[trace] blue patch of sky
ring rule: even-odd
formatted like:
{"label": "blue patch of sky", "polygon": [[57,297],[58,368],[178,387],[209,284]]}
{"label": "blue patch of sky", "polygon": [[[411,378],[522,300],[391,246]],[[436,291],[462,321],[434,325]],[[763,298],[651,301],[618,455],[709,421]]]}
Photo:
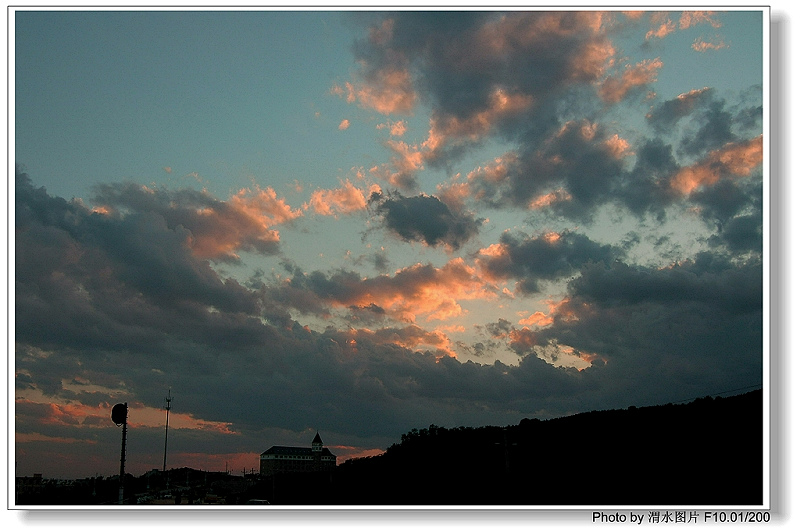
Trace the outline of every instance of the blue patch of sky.
{"label": "blue patch of sky", "polygon": [[315,12],[292,13],[82,12],[17,12],[16,17],[16,162],[26,165],[36,182],[63,196],[86,196],[93,183],[132,179],[180,186],[198,184],[182,176],[196,174],[204,186],[222,198],[255,180],[262,186],[273,181],[298,180],[327,181],[331,167],[346,166],[340,147],[332,144],[339,120],[333,117],[331,86],[353,63],[348,48],[354,37],[346,32],[338,14]]}

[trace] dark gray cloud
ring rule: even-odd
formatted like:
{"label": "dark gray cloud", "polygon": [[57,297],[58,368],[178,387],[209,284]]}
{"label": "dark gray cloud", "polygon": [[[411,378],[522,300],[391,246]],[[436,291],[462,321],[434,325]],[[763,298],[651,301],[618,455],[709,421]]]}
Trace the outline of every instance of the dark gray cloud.
{"label": "dark gray cloud", "polygon": [[[760,102],[760,87],[753,87],[739,94],[739,100],[730,101],[719,97],[716,90],[712,88],[705,88],[684,93],[673,99],[660,102],[647,116],[648,123],[662,136],[679,136],[677,152],[689,157],[694,157],[719,148],[730,142],[752,137],[760,132],[763,110]],[[759,97],[754,97],[754,92],[759,93]]]}
{"label": "dark gray cloud", "polygon": [[[762,329],[762,176],[753,155],[737,165],[710,155],[726,145],[757,137],[761,126],[760,86],[732,102],[708,88],[655,104],[647,118],[651,129],[629,138],[606,118],[614,110],[595,93],[609,59],[620,60],[595,12],[353,13],[372,29],[354,48],[368,96],[399,95],[400,106],[371,107],[385,113],[411,111],[415,102],[431,109],[429,142],[395,144],[398,154],[418,155],[397,185],[414,188],[419,167],[444,168],[486,140],[509,141],[507,153],[461,180],[468,191],[450,202],[433,195],[376,194],[370,203],[383,229],[404,241],[455,251],[491,233],[480,233],[481,219],[461,205],[525,211],[545,211],[573,221],[591,222],[600,207],[611,204],[641,220],[650,215],[661,222],[684,210],[706,222],[710,233],[697,235],[706,250],[695,255],[669,254],[678,264],[659,267],[624,265],[629,252],[648,244],[658,253],[671,238],[631,232],[614,245],[601,243],[573,230],[530,236],[505,232],[473,256],[478,264],[455,258],[440,268],[429,263],[408,264],[390,275],[386,253],[362,257],[382,274],[369,277],[352,269],[316,270],[311,263],[282,262],[288,277],[279,280],[259,269],[245,282],[225,278],[214,264],[240,262],[237,251],[275,257],[280,249],[276,226],[301,215],[264,189],[222,200],[204,192],[115,184],[96,187],[91,207],[51,195],[18,172],[15,191],[15,384],[20,398],[15,409],[17,433],[74,439],[82,458],[89,459],[96,443],[117,449],[118,435],[106,443],[98,416],[88,417],[90,428],[74,428],[79,413],[57,412],[52,405],[25,399],[32,392],[98,409],[123,397],[136,406],[162,407],[166,387],[178,395],[181,411],[200,420],[225,423],[237,434],[176,430],[176,441],[194,450],[259,452],[274,441],[264,433],[324,430],[326,442],[385,448],[408,429],[433,423],[449,426],[517,423],[524,416],[547,417],[600,408],[665,403],[761,382]],[[534,294],[560,282],[567,293],[561,303],[549,298],[551,312],[529,327],[502,317],[484,303],[512,304],[502,292],[506,280],[518,282],[516,304],[537,303],[528,313],[544,309]],[[459,342],[435,326],[456,309],[482,319]],[[158,448],[131,447],[132,453],[159,456],[163,430],[143,427],[138,439]],[[478,364],[449,357],[454,350],[485,359],[516,356],[517,364]],[[553,366],[560,356],[574,354],[593,361],[584,371]],[[647,84],[638,84],[619,101],[634,106]],[[317,331],[299,323],[300,319],[324,322]],[[675,189],[675,175],[684,172],[684,188]]]}
{"label": "dark gray cloud", "polygon": [[124,214],[132,213],[143,215],[151,214],[171,230],[185,230],[188,243],[199,256],[222,261],[235,261],[239,258],[232,250],[249,251],[269,255],[279,253],[279,240],[275,232],[265,231],[261,222],[266,220],[267,225],[277,224],[285,220],[280,214],[286,215],[288,210],[280,211],[282,205],[277,199],[273,199],[274,205],[262,206],[264,210],[254,214],[258,207],[246,212],[248,198],[242,194],[227,202],[215,198],[208,193],[187,189],[172,191],[164,188],[154,189],[133,183],[103,184],[96,186],[92,202],[114,214]]}
{"label": "dark gray cloud", "polygon": [[[748,385],[760,381],[761,322],[762,312],[761,267],[758,262],[736,267],[726,260],[703,254],[695,262],[660,270],[636,268],[620,264],[609,267],[598,265],[587,266],[579,277],[570,283],[569,302],[559,307],[553,326],[538,333],[539,341],[555,339],[582,351],[596,353],[608,359],[610,364],[640,362],[639,370],[650,364],[660,364],[669,376],[687,375],[682,384],[703,385],[702,376],[712,376],[714,384]],[[642,373],[641,376],[654,376],[658,373]]]}
{"label": "dark gray cloud", "polygon": [[587,357],[596,356],[591,368],[581,372],[581,388],[589,393],[594,382],[615,379],[617,394],[605,396],[619,406],[625,401],[645,403],[662,401],[668,393],[692,395],[702,390],[712,392],[757,384],[761,382],[762,318],[762,266],[757,259],[736,265],[728,257],[707,253],[698,255],[697,259],[665,269],[635,267],[617,263],[610,266],[600,263],[586,265],[569,286],[569,295],[554,311],[552,325],[538,329],[518,328],[513,325],[504,325],[509,347],[519,355],[542,354],[547,344],[565,346]]}
{"label": "dark gray cloud", "polygon": [[[505,236],[501,241],[508,260],[492,262],[493,272],[519,278],[530,292],[539,281],[579,274],[570,282],[569,299],[555,310],[553,325],[539,329],[521,328],[504,319],[485,326],[487,340],[463,347],[478,354],[497,350],[503,342],[521,358],[519,365],[462,363],[445,354],[451,345],[445,335],[413,325],[385,325],[388,299],[418,300],[421,289],[469,279],[462,268],[409,267],[394,275],[366,279],[347,271],[305,273],[287,261],[290,281],[268,284],[263,274],[254,275],[247,286],[225,280],[187,248],[182,232],[149,214],[99,215],[76,203],[52,197],[20,174],[17,181],[15,327],[18,392],[36,388],[48,395],[96,407],[123,397],[133,405],[160,408],[166,387],[180,397],[181,411],[203,420],[225,423],[238,435],[183,431],[175,434],[193,450],[200,446],[219,453],[263,450],[265,428],[302,432],[311,427],[327,432],[327,440],[384,446],[412,427],[433,423],[449,426],[516,423],[525,416],[554,416],[594,408],[658,403],[748,384],[760,376],[761,271],[759,263],[735,266],[723,255],[704,254],[691,263],[664,270],[634,268],[612,263],[620,251],[569,231],[548,239]],[[69,429],[74,413],[54,422],[54,408],[21,399],[17,414],[18,432],[103,442],[103,430]],[[310,330],[290,318],[289,308],[323,315],[336,305],[361,321],[368,317],[377,328]],[[556,343],[605,358],[583,371],[555,367],[538,356]],[[134,452],[157,460],[160,451],[139,446]],[[109,390],[81,392],[90,381]],[[158,437],[154,429],[139,439]]]}
{"label": "dark gray cloud", "polygon": [[376,211],[382,218],[385,227],[405,241],[418,241],[430,246],[443,245],[452,250],[457,250],[477,234],[482,221],[467,213],[453,210],[435,196],[422,194],[408,197],[395,193],[386,195],[373,195],[370,200]]}
{"label": "dark gray cloud", "polygon": [[627,175],[618,138],[605,127],[587,122],[570,121],[545,142],[532,141],[523,145],[521,150],[503,161],[501,177],[497,177],[495,172],[478,172],[471,184],[481,202],[496,207],[510,206],[527,209],[540,197],[555,192],[562,193],[559,198],[547,204],[546,208],[568,218],[585,221],[590,220],[599,205],[618,200],[620,190],[628,184],[624,179]]}
{"label": "dark gray cloud", "polygon": [[[408,75],[408,86],[392,87],[397,99],[408,100],[409,91],[432,108],[432,127],[437,138],[436,145],[424,153],[426,162],[433,167],[443,167],[492,134],[537,144],[565,123],[558,114],[575,115],[576,105],[561,103],[566,101],[582,103],[587,100],[585,92],[594,93],[593,83],[605,75],[604,67],[615,51],[600,21],[606,15],[590,12],[532,12],[511,13],[489,12],[450,12],[441,14],[405,12],[356,17],[369,19],[370,32],[354,45],[355,57],[362,65],[362,80],[376,91],[387,90],[386,78],[390,73]],[[416,175],[404,173],[404,188],[411,189],[416,186]],[[595,94],[595,107],[601,106]]]}
{"label": "dark gray cloud", "polygon": [[[650,215],[662,222],[669,207],[687,198],[670,186],[675,174],[731,143],[749,140],[761,133],[761,86],[751,87],[731,99],[722,98],[714,87],[692,89],[671,99],[655,102],[646,116],[652,134],[629,137],[602,120],[614,105],[641,105],[628,96],[610,104],[597,93],[597,86],[615,73],[607,68],[607,61],[625,62],[609,40],[614,31],[636,20],[589,12],[450,13],[438,15],[406,12],[357,15],[370,28],[369,35],[354,45],[356,57],[363,62],[366,84],[377,83],[381,72],[408,72],[410,89],[432,108],[432,150],[418,152],[428,166],[448,168],[450,163],[487,139],[503,138],[513,145],[498,166],[476,170],[470,182],[473,196],[481,206],[524,209],[534,206],[581,223],[591,221],[598,208],[607,204],[621,205],[639,218]],[[625,93],[638,95],[655,78],[660,62],[632,67],[630,73],[642,67],[644,75]],[[414,173],[403,173],[409,188],[416,186]],[[628,85],[624,77],[612,80],[622,88]],[[407,235],[424,238],[421,229]],[[503,110],[497,104],[502,93]]]}
{"label": "dark gray cloud", "polygon": [[[18,337],[39,346],[66,345],[78,348],[147,346],[153,339],[149,325],[167,332],[187,313],[196,313],[204,322],[191,329],[177,327],[189,333],[195,331],[214,336],[214,329],[219,318],[258,314],[258,297],[234,281],[220,279],[207,262],[195,258],[186,244],[187,233],[180,225],[171,229],[164,220],[154,213],[131,213],[122,217],[94,213],[81,204],[49,196],[43,188],[34,188],[26,174],[18,173],[16,188],[16,270],[17,292],[15,311],[18,315],[16,330]],[[215,307],[219,312],[216,316],[207,312],[206,307]]]}
{"label": "dark gray cloud", "polygon": [[714,89],[708,88],[693,90],[673,99],[667,100],[654,107],[647,116],[648,123],[658,131],[662,133],[667,133],[673,131],[681,119],[691,115],[697,107],[702,107],[713,100],[715,93]]}
{"label": "dark gray cloud", "polygon": [[381,14],[372,25],[373,31],[369,38],[359,41],[354,48],[357,59],[365,61],[367,76],[389,64],[396,68],[411,67],[415,73],[420,91],[433,105],[435,113],[465,119],[487,108],[498,85],[540,98],[549,92],[562,90],[567,85],[595,80],[599,72],[589,58],[602,62],[603,56],[597,56],[597,49],[609,46],[609,41],[604,34],[592,30],[587,22],[596,18],[597,14],[580,12],[524,12],[510,13],[465,11],[441,13],[402,12]]}
{"label": "dark gray cloud", "polygon": [[623,255],[623,251],[617,247],[596,243],[583,234],[566,231],[559,234],[552,233],[533,237],[516,236],[506,233],[501,236],[498,252],[481,260],[481,265],[492,277],[518,279],[518,290],[527,294],[539,292],[539,282],[566,278],[578,272],[584,264],[592,262],[610,263]]}

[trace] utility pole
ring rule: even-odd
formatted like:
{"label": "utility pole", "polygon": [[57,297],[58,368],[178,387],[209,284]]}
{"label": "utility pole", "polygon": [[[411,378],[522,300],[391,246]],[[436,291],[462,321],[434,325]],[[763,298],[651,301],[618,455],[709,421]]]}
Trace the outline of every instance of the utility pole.
{"label": "utility pole", "polygon": [[171,390],[168,390],[168,397],[165,398],[166,402],[166,417],[165,440],[164,454],[163,465],[163,472],[166,472],[167,450],[168,435],[169,423],[169,414],[171,407],[171,400],[172,402],[171,394]]}
{"label": "utility pole", "polygon": [[122,441],[120,463],[119,494],[119,503],[121,506],[124,502],[124,487],[125,467],[126,445],[127,423],[128,408],[127,403],[118,403],[112,409],[112,421],[118,426],[122,425]]}

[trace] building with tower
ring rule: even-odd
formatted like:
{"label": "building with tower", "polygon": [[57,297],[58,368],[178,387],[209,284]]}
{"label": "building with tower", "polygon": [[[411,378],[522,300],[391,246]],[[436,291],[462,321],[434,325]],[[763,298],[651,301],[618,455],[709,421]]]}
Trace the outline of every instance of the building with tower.
{"label": "building with tower", "polygon": [[336,463],[336,456],[330,452],[328,448],[325,448],[318,431],[311,443],[311,448],[302,447],[273,446],[260,455],[260,475],[269,476],[284,472],[311,472],[335,469]]}

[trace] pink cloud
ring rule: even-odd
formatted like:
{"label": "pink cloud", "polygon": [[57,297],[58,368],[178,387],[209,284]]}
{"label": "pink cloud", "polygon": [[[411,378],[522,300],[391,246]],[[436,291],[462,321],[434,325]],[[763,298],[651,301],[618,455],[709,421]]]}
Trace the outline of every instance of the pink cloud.
{"label": "pink cloud", "polygon": [[717,38],[716,42],[712,42],[706,41],[699,37],[692,43],[692,49],[699,52],[714,51],[727,48],[730,46],[719,38]]}
{"label": "pink cloud", "polygon": [[464,209],[466,200],[470,197],[471,193],[469,182],[465,181],[459,181],[461,175],[457,174],[451,181],[437,185],[437,194],[439,199],[444,203],[453,211],[460,211]]}
{"label": "pink cloud", "polygon": [[385,275],[357,280],[347,277],[336,281],[336,297],[326,296],[325,302],[342,308],[378,306],[389,316],[398,321],[413,323],[420,317],[430,321],[444,321],[458,317],[465,312],[461,306],[459,301],[479,299],[495,300],[498,296],[496,287],[479,276],[476,269],[466,264],[462,258],[454,258],[439,269],[431,265],[416,264],[399,270],[392,276]]}
{"label": "pink cloud", "polygon": [[345,97],[348,103],[358,102],[362,107],[374,110],[382,114],[410,114],[417,101],[417,96],[413,86],[411,75],[407,70],[393,67],[386,67],[371,75],[369,81],[357,85],[347,82],[343,88],[337,86],[332,89],[333,93]]}
{"label": "pink cloud", "polygon": [[679,22],[680,29],[687,29],[697,24],[706,23],[710,24],[712,27],[717,28],[721,27],[721,23],[713,18],[714,12],[712,11],[687,11],[682,13]]}
{"label": "pink cloud", "polygon": [[620,76],[607,78],[599,85],[598,92],[601,98],[605,101],[611,103],[617,103],[623,99],[630,91],[637,87],[655,82],[657,77],[658,72],[663,65],[660,59],[642,61],[634,66],[628,65],[625,70]]}
{"label": "pink cloud", "polygon": [[520,319],[518,323],[525,326],[546,326],[552,324],[554,320],[552,316],[549,316],[540,311],[536,311],[527,317]]}
{"label": "pink cloud", "polygon": [[358,353],[360,343],[365,342],[372,344],[393,344],[414,351],[427,351],[442,356],[442,352],[448,356],[457,357],[451,342],[445,333],[439,330],[428,331],[416,325],[411,325],[403,327],[389,327],[376,330],[364,329],[350,329],[346,332],[346,346],[352,353]]}
{"label": "pink cloud", "polygon": [[316,214],[330,216],[334,216],[338,214],[348,214],[363,210],[367,207],[367,201],[364,192],[356,187],[347,179],[341,187],[337,189],[325,190],[317,190],[313,192],[309,201],[304,207],[313,209]]}
{"label": "pink cloud", "polygon": [[271,228],[302,216],[302,210],[293,208],[271,188],[262,189],[256,186],[254,190],[242,189],[223,205],[200,208],[195,211],[195,224],[188,226],[192,232],[189,244],[194,254],[202,258],[237,257],[235,253],[238,249],[253,250],[264,249],[279,242],[280,238],[278,231]]}
{"label": "pink cloud", "polygon": [[711,11],[686,11],[681,14],[677,24],[670,18],[669,13],[662,12],[653,14],[651,18],[652,29],[648,31],[645,38],[648,40],[654,38],[663,38],[679,29],[684,30],[701,23],[707,23],[716,28],[721,27],[721,23],[711,16],[715,13]]}
{"label": "pink cloud", "polygon": [[498,121],[523,112],[533,105],[535,99],[531,95],[519,93],[511,93],[504,89],[498,87],[491,95],[487,107],[465,118],[460,118],[453,115],[443,116],[433,119],[429,137],[424,144],[430,151],[435,151],[454,139],[465,139],[471,141],[476,141],[486,136]]}
{"label": "pink cloud", "polygon": [[550,206],[557,203],[572,200],[572,196],[569,192],[562,188],[559,188],[549,193],[538,196],[531,201],[529,207],[531,209],[538,209]]}
{"label": "pink cloud", "polygon": [[407,130],[407,122],[404,120],[399,120],[395,122],[391,122],[379,123],[376,127],[378,130],[389,129],[391,135],[399,137],[404,135]]}
{"label": "pink cloud", "polygon": [[763,159],[763,136],[759,136],[751,140],[739,143],[733,143],[711,153],[702,161],[694,165],[683,168],[673,176],[670,182],[672,189],[681,194],[688,194],[700,187],[714,184],[724,177],[746,177],[755,169],[761,166]]}
{"label": "pink cloud", "polygon": [[649,40],[653,38],[663,38],[672,33],[677,29],[675,22],[671,19],[667,13],[656,13],[651,16],[651,25],[654,27],[646,33],[645,39]]}

